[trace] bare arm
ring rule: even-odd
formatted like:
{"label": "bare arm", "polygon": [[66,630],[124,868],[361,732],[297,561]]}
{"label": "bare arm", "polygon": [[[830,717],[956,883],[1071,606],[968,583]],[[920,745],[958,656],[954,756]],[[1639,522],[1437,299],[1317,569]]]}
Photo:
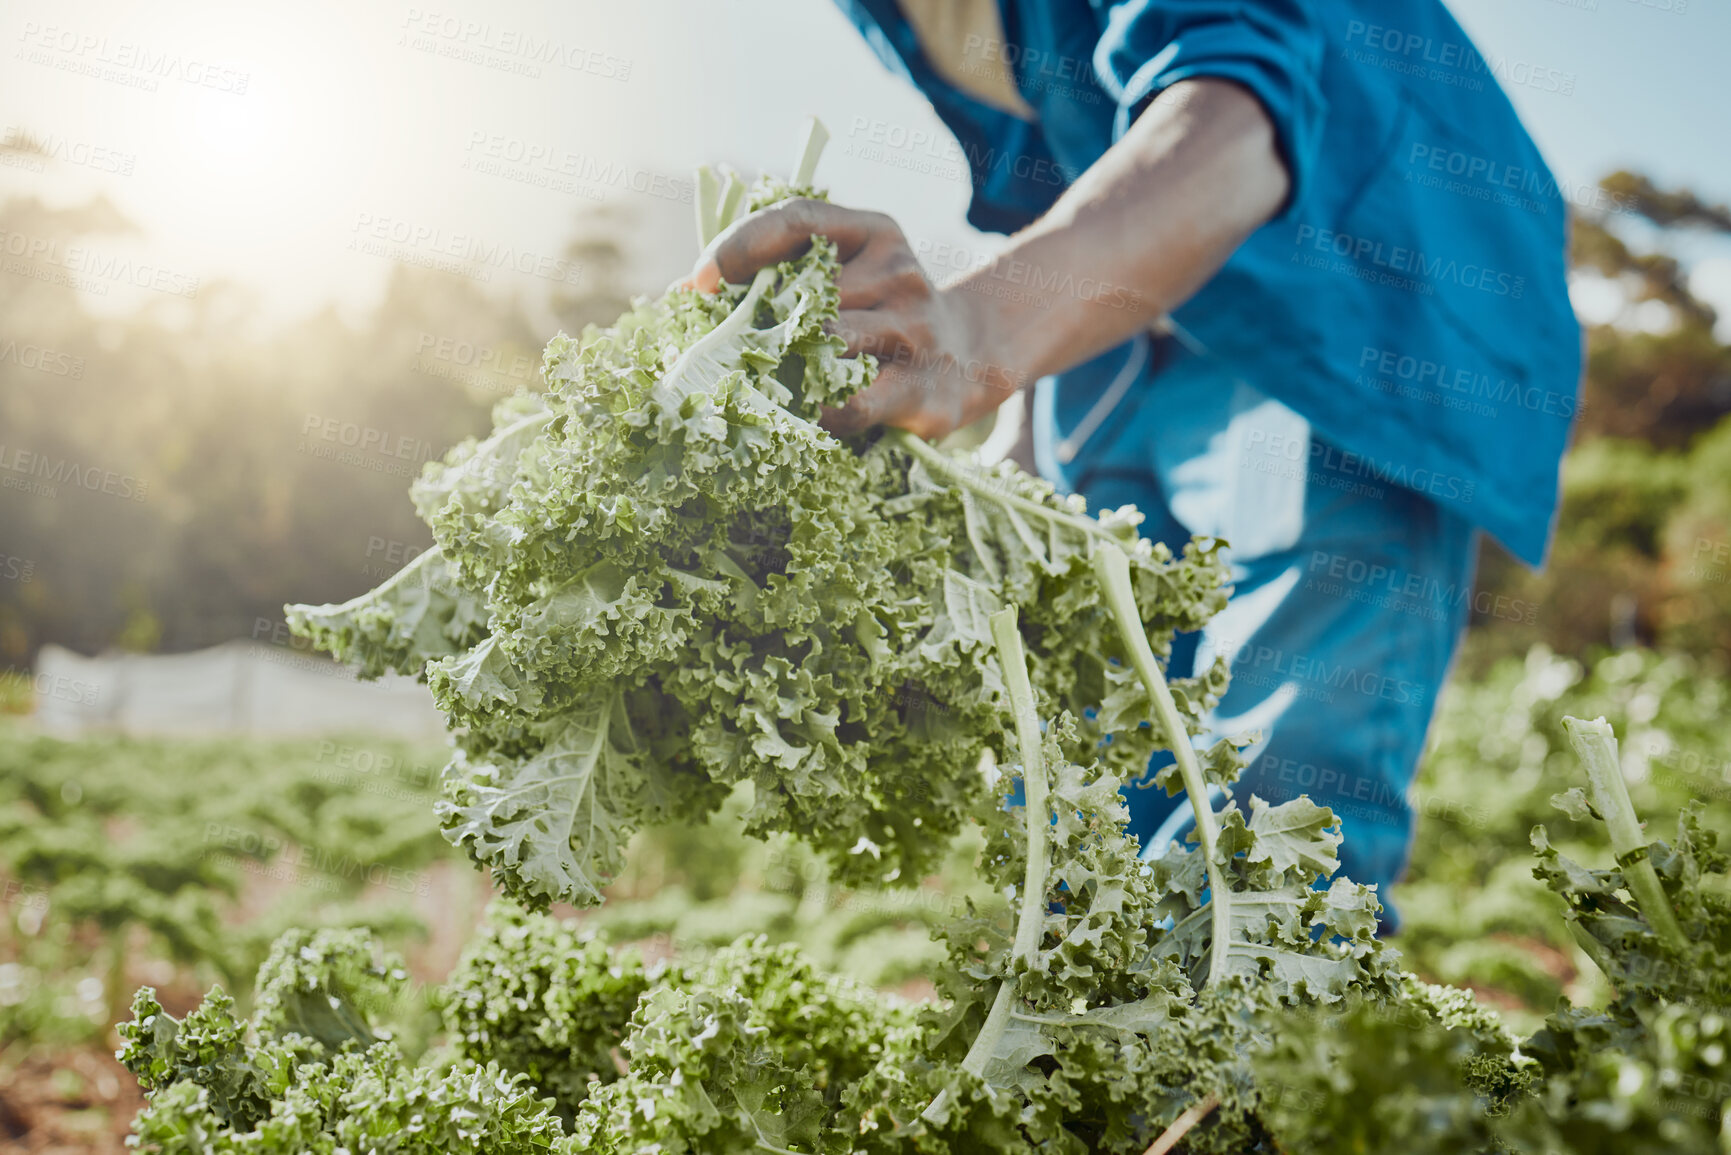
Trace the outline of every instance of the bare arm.
{"label": "bare arm", "polygon": [[715,240],[689,279],[701,289],[746,280],[759,268],[802,252],[814,232],[833,238],[842,259],[840,332],[852,353],[872,352],[882,363],[875,385],[826,418],[826,425],[843,434],[883,422],[934,438],[986,415],[1014,391],[1040,376],[1070,368],[1127,339],[1190,297],[1286,199],[1290,183],[1268,117],[1255,97],[1229,81],[1198,79],[1176,83],[1155,99],[1124,135],[1040,219],[1016,235],[993,263],[939,289],[929,284],[896,224],[887,217],[812,201],[789,202],[744,219]]}
{"label": "bare arm", "polygon": [[[1185,301],[1207,281],[1251,232],[1268,220],[1286,200],[1288,181],[1268,119],[1254,96],[1231,82],[1202,79],[1178,83],[1161,94],[1117,143],[1089,168],[1043,217],[1016,235],[992,266],[972,272],[945,291],[988,295],[996,283],[1033,276],[1042,284],[1084,286],[1049,294],[1048,304],[1001,304],[979,311],[982,347],[994,349],[1027,380],[1069,368],[1118,344]],[[1021,262],[1031,273],[1010,279],[1011,262]]]}

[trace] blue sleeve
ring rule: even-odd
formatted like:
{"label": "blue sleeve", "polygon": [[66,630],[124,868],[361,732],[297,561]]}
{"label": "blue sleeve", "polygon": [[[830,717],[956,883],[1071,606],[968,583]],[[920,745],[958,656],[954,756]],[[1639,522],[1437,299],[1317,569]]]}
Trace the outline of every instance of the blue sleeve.
{"label": "blue sleeve", "polygon": [[1271,119],[1292,184],[1284,215],[1301,202],[1314,164],[1328,106],[1319,85],[1325,41],[1317,14],[1305,0],[1120,0],[1112,6],[1093,61],[1098,78],[1118,105],[1113,140],[1120,139],[1147,101],[1167,87],[1183,79],[1207,76],[1236,81],[1257,97]]}

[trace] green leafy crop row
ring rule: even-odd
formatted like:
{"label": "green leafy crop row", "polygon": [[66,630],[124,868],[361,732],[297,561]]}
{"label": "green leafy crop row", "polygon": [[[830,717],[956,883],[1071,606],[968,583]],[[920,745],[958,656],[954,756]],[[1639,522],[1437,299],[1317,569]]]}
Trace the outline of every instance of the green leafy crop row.
{"label": "green leafy crop row", "polygon": [[[421,929],[406,907],[430,888],[429,866],[453,857],[425,819],[437,787],[437,752],[392,741],[244,742],[222,739],[169,741],[97,735],[70,742],[10,725],[0,729],[0,882],[4,887],[0,963],[11,965],[17,988],[0,1001],[0,1045],[94,1035],[124,1011],[130,988],[120,985],[126,963],[142,953],[209,967],[237,993],[246,988],[276,933],[297,921],[392,920],[397,930]],[[102,1023],[55,1009],[63,1000],[53,980],[68,958],[93,955],[106,962],[108,1016]],[[394,916],[351,906],[371,882],[397,901]],[[241,909],[265,890],[276,892],[269,912],[239,926]]]}

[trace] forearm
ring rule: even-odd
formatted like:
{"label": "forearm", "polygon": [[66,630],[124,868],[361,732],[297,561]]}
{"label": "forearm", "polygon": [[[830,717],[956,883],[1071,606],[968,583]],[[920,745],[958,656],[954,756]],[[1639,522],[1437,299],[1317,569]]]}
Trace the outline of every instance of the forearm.
{"label": "forearm", "polygon": [[1015,236],[994,262],[945,287],[976,325],[975,343],[1007,378],[1023,385],[1043,375],[1068,369],[1126,340],[1196,293],[1243,241],[1285,203],[1289,182],[1270,121],[1257,99],[1229,81],[1199,79],[1177,83],[1157,97],[1116,144],[1091,166],[1042,218]]}

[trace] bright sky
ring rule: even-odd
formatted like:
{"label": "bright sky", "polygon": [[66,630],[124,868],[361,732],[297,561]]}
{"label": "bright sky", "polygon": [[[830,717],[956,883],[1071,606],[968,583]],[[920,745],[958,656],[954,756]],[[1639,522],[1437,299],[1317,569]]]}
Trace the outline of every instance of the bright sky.
{"label": "bright sky", "polygon": [[[271,6],[176,0],[137,5],[114,0],[0,1],[0,140],[21,130],[47,141],[57,160],[0,156],[0,196],[26,194],[69,205],[100,191],[145,228],[142,237],[92,243],[180,278],[233,278],[254,287],[272,318],[296,317],[334,300],[351,313],[374,303],[392,260],[494,262],[490,284],[541,293],[568,272],[558,258],[579,214],[612,204],[634,215],[645,278],[677,274],[695,249],[687,184],[694,163],[724,160],[747,172],[788,169],[803,116],[820,115],[835,137],[817,174],[838,201],[890,211],[916,241],[990,247],[963,224],[967,182],[935,117],[917,94],[884,70],[827,0],[498,0],[412,5],[325,0]],[[1731,150],[1725,149],[1731,9],[1723,0],[1456,0],[1454,8],[1485,54],[1575,76],[1572,95],[1517,87],[1512,96],[1561,179],[1587,183],[1614,167],[1636,167],[1718,199],[1731,198]],[[1691,252],[1731,299],[1731,248],[1714,244]],[[928,144],[871,156],[865,136],[882,128]],[[151,297],[151,290],[121,285],[91,306],[119,310]]]}

